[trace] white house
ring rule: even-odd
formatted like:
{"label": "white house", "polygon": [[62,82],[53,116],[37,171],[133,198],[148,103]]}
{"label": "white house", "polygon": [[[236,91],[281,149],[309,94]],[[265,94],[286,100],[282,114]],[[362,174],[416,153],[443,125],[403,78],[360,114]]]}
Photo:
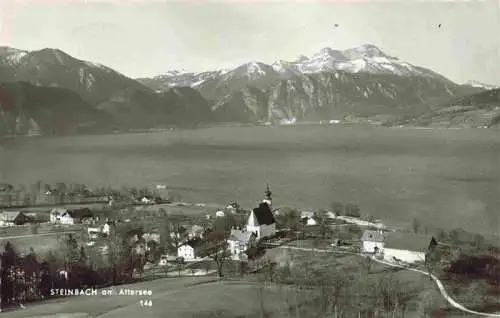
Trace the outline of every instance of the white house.
{"label": "white house", "polygon": [[315,214],[314,212],[310,211],[301,211],[301,219],[308,218],[313,218]]}
{"label": "white house", "polygon": [[306,221],[306,225],[308,226],[312,226],[317,225],[317,221],[313,218],[307,218]]}
{"label": "white house", "polygon": [[68,210],[64,208],[55,208],[50,211],[50,223],[56,224],[54,223],[60,223],[60,219]]}
{"label": "white house", "polygon": [[0,215],[0,222],[2,226],[8,226],[21,225],[27,223],[30,219],[30,218],[20,211],[3,211]]}
{"label": "white house", "polygon": [[261,202],[258,208],[254,208],[251,212],[247,221],[246,230],[255,234],[257,239],[260,239],[264,237],[269,237],[275,235],[276,231],[276,222],[274,216],[270,207],[267,202]]}
{"label": "white house", "polygon": [[431,237],[398,232],[392,232],[386,237],[384,249],[384,260],[391,262],[404,262],[408,263],[421,262],[425,262],[425,257],[431,242]]}
{"label": "white house", "polygon": [[101,234],[101,229],[97,228],[94,228],[90,227],[88,228],[87,229],[88,235],[90,239],[97,239],[99,235],[100,232]]}
{"label": "white house", "polygon": [[65,213],[59,217],[58,223],[66,225],[74,225],[76,222],[76,220],[72,217],[71,213],[67,212]]}
{"label": "white house", "polygon": [[228,249],[233,260],[239,260],[246,259],[245,251],[252,247],[255,242],[256,237],[254,233],[244,230],[236,229],[232,229],[228,241]]}
{"label": "white house", "polygon": [[378,254],[384,252],[385,238],[384,233],[381,231],[365,230],[363,233],[361,240],[362,240],[362,252],[367,253]]}
{"label": "white house", "polygon": [[317,222],[314,217],[315,217],[315,213],[314,212],[306,211],[301,211],[301,219],[306,225],[310,226],[317,225]]}
{"label": "white house", "polygon": [[202,244],[202,240],[199,238],[194,238],[184,243],[180,246],[179,247],[177,251],[177,256],[184,259],[186,261],[194,261],[202,259],[203,258],[199,256],[201,250]]}
{"label": "white house", "polygon": [[107,235],[109,235],[110,231],[110,225],[106,223],[103,225],[102,232],[103,233]]}
{"label": "white house", "polygon": [[143,204],[150,205],[148,204],[153,204],[154,202],[154,200],[146,196],[145,196],[141,198],[140,201]]}

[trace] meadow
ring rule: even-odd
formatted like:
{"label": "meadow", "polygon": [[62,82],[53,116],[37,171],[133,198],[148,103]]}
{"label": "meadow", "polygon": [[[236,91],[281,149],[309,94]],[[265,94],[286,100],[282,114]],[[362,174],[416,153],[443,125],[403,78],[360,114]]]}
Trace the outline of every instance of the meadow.
{"label": "meadow", "polygon": [[419,218],[423,225],[448,229],[458,227],[471,231],[487,233],[498,232],[499,224],[500,139],[496,130],[477,129],[447,130],[391,129],[367,125],[336,126],[332,125],[300,125],[285,127],[216,127],[193,130],[179,130],[166,132],[49,138],[12,139],[2,141],[0,147],[0,180],[17,184],[30,184],[39,179],[46,183],[59,181],[83,183],[92,186],[149,186],[164,183],[181,195],[183,201],[225,204],[235,199],[245,208],[251,208],[262,198],[265,184],[270,182],[275,206],[295,206],[303,208],[328,208],[333,201],[358,204],[363,212],[390,221],[410,224],[414,217]]}

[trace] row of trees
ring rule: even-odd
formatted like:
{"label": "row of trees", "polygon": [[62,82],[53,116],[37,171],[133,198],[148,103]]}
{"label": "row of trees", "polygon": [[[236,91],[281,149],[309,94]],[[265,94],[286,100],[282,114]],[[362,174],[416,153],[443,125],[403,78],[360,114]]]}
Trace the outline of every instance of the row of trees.
{"label": "row of trees", "polygon": [[[34,206],[40,202],[40,195],[43,194],[47,199],[48,203],[54,204],[75,203],[81,202],[85,198],[90,199],[93,197],[107,197],[112,196],[118,199],[125,200],[129,200],[131,197],[136,198],[144,196],[155,197],[160,196],[157,190],[145,187],[124,187],[117,189],[102,186],[89,189],[86,185],[78,183],[72,183],[68,184],[63,182],[58,182],[54,184],[43,184],[41,180],[38,181],[28,186],[21,184],[17,186],[10,184],[5,184],[0,187],[0,196],[1,204],[8,206],[20,205],[27,206]],[[180,195],[169,191],[167,200],[180,199]]]}
{"label": "row of trees", "polygon": [[[5,246],[5,251],[2,255],[1,280],[2,284],[1,289],[2,304],[6,306],[21,302],[48,298],[50,288],[95,288],[133,281],[135,271],[142,275],[142,270],[147,260],[152,260],[158,255],[154,255],[156,249],[146,250],[146,243],[138,242],[131,239],[133,231],[129,228],[124,227],[107,237],[99,248],[87,248],[78,244],[78,238],[73,234],[62,236],[58,248],[50,251],[44,255],[37,255],[32,248],[26,256],[21,256],[9,241]],[[61,271],[67,272],[67,276],[60,276]],[[102,252],[103,248],[106,252]]]}
{"label": "row of trees", "polygon": [[[461,246],[467,244],[479,249],[487,247],[487,242],[484,236],[480,234],[476,233],[472,233],[462,229],[457,228],[447,231],[439,227],[435,232],[436,239],[440,242],[445,242],[457,246]],[[428,228],[424,227],[417,218],[412,219],[411,227],[412,231],[416,234],[423,233],[428,235]]]}

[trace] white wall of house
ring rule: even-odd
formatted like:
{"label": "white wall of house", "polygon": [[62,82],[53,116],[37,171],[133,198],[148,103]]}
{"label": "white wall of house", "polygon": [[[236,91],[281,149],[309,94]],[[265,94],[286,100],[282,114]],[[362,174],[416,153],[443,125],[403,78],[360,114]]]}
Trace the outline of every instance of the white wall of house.
{"label": "white wall of house", "polygon": [[362,252],[367,253],[375,253],[375,248],[378,247],[378,250],[384,250],[384,242],[383,242],[364,241],[363,240]]}
{"label": "white wall of house", "polygon": [[307,223],[305,223],[309,226],[313,226],[318,224],[317,223],[315,219],[313,218],[307,218]]}
{"label": "white wall of house", "polygon": [[235,261],[245,259],[246,257],[245,253],[244,253],[250,246],[250,241],[245,243],[240,241],[234,240],[228,240],[227,242],[229,246],[228,247],[229,252],[231,256],[231,259]]}
{"label": "white wall of house", "polygon": [[75,221],[71,216],[67,215],[63,215],[65,216],[61,216],[59,220],[59,223],[68,225],[72,225],[75,224]]}
{"label": "white wall of house", "polygon": [[248,248],[248,243],[241,242],[236,240],[228,240],[228,249],[230,253],[232,261],[233,260],[239,260],[243,258],[243,254]]}
{"label": "white wall of house", "polygon": [[190,261],[201,260],[201,258],[197,257],[195,252],[193,248],[189,245],[182,245],[178,248],[177,255],[178,257],[182,257],[185,261]]}
{"label": "white wall of house", "polygon": [[406,250],[397,249],[385,248],[384,251],[384,260],[391,262],[394,262],[394,257],[404,262],[411,263],[422,261],[425,261],[425,253],[423,252],[412,251]]}
{"label": "white wall of house", "polygon": [[106,234],[107,235],[109,235],[110,230],[110,226],[108,224],[104,224],[102,230],[102,232]]}
{"label": "white wall of house", "polygon": [[246,228],[246,230],[250,232],[255,233],[257,238],[260,238],[261,236],[261,227],[258,225],[247,225]]}

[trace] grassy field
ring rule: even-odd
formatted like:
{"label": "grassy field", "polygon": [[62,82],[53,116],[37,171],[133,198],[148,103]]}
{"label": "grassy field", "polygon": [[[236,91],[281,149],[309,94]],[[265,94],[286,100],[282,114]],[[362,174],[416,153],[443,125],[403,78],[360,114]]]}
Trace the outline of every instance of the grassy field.
{"label": "grassy field", "polygon": [[[147,289],[152,291],[152,296],[147,297],[133,296],[81,296],[29,305],[27,310],[3,313],[1,317],[12,318],[40,317],[46,315],[60,313],[86,313],[93,317],[109,318],[114,317],[126,318],[149,317],[203,318],[214,317],[220,317],[233,318],[242,316],[260,318],[261,306],[266,311],[271,313],[271,317],[282,318],[286,317],[287,306],[306,299],[302,293],[295,297],[296,291],[288,289],[267,288],[262,291],[259,285],[253,283],[239,282],[218,282],[205,284],[193,285],[193,282],[209,281],[209,278],[170,278],[124,286],[114,288]],[[151,300],[152,307],[141,307],[138,302],[142,300]],[[219,316],[209,316],[213,313],[219,313]]]}
{"label": "grassy field", "polygon": [[499,160],[500,141],[495,130],[432,130],[390,129],[368,126],[330,126],[265,127],[224,127],[155,133],[97,136],[24,139],[4,141],[1,149],[2,179],[14,184],[31,183],[39,179],[48,182],[60,181],[85,183],[89,185],[146,186],[165,183],[181,194],[184,202],[226,203],[231,200],[239,201],[245,208],[251,208],[262,196],[265,183],[269,182],[272,186],[274,201],[277,206],[292,205],[308,208],[327,208],[333,200],[359,204],[363,212],[398,222],[410,222],[413,217],[418,217],[424,225],[448,228],[463,227],[471,231],[498,232],[499,217],[497,210],[500,200],[498,189],[500,167]]}
{"label": "grassy field", "polygon": [[42,254],[46,252],[51,249],[54,249],[58,244],[57,234],[52,234],[50,235],[46,235],[22,237],[7,239],[0,238],[0,251],[4,251],[4,244],[8,241],[12,242],[19,253],[24,253],[29,252],[31,246],[37,253]]}
{"label": "grassy field", "polygon": [[[410,292],[409,305],[411,310],[406,317],[422,317],[423,306],[432,317],[474,317],[473,315],[465,314],[449,306],[439,292],[435,284],[422,274],[405,270],[397,269],[377,263],[372,263],[369,272],[370,279],[382,279],[385,277],[391,277],[400,284],[401,288]],[[341,273],[355,273],[362,276],[367,270],[363,262],[363,259],[358,256],[338,253],[325,254],[295,250],[279,249],[266,250],[266,258],[278,262],[289,262],[293,271],[293,267],[302,270],[307,267],[308,272],[328,271],[332,268]],[[309,246],[307,241],[301,241],[300,246]]]}

